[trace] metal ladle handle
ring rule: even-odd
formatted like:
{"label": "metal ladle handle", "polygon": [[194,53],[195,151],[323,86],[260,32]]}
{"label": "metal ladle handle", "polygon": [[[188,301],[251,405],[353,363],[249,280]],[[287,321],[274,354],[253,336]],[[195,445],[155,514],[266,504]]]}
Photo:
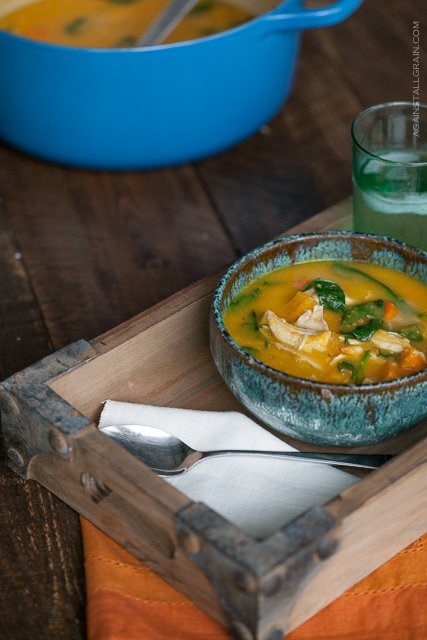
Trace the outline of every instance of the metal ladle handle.
{"label": "metal ladle handle", "polygon": [[161,43],[173,30],[178,23],[191,11],[193,7],[197,4],[198,0],[171,0],[164,10],[160,14],[149,27],[148,30],[139,37],[136,43],[136,47],[142,47],[149,46]]}

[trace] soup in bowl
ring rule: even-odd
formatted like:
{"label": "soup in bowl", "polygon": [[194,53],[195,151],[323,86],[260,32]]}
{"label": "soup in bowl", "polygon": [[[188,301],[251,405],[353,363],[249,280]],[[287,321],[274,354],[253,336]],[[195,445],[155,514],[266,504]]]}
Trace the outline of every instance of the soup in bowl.
{"label": "soup in bowl", "polygon": [[211,351],[218,370],[237,398],[257,417],[276,430],[293,437],[321,444],[352,445],[374,442],[393,435],[417,423],[427,415],[427,254],[388,238],[347,232],[292,236],[274,241],[252,252],[231,266],[220,282],[214,296],[211,318]]}

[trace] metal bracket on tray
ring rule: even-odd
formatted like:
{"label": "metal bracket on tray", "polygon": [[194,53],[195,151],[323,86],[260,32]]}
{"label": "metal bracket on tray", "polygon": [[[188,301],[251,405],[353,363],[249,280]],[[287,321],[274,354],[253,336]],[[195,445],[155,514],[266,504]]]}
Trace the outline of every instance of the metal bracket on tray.
{"label": "metal bracket on tray", "polygon": [[89,424],[89,420],[77,411],[47,385],[48,380],[82,363],[96,355],[90,344],[83,340],[79,340],[55,352],[36,363],[4,380],[0,385],[0,404],[2,415],[2,425],[3,439],[9,466],[22,477],[26,478],[28,465],[33,457],[40,453],[55,453],[67,457],[69,449],[67,438]]}
{"label": "metal bracket on tray", "polygon": [[213,587],[227,618],[234,637],[239,640],[282,640],[288,626],[288,618],[298,595],[320,565],[321,561],[332,555],[338,546],[336,521],[320,507],[315,507],[283,528],[267,539],[256,541],[201,503],[194,503],[178,514],[177,526],[179,542],[187,554],[206,575]]}

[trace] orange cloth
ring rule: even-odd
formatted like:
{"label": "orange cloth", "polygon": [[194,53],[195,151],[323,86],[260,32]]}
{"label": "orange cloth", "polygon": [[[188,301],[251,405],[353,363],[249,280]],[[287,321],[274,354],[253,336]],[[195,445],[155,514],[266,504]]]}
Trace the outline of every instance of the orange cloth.
{"label": "orange cloth", "polygon": [[[194,604],[134,558],[108,537],[82,518],[82,524],[86,565],[88,626],[88,640],[230,640],[230,634]],[[361,581],[328,606],[286,636],[286,640],[427,640],[427,536],[424,536]]]}

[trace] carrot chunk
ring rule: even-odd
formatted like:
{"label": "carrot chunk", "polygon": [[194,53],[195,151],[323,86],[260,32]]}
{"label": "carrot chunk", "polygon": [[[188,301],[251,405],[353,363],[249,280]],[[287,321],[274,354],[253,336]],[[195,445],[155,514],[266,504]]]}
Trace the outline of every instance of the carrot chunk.
{"label": "carrot chunk", "polygon": [[387,363],[385,368],[384,379],[385,380],[392,380],[399,377],[403,375],[403,374],[400,367],[398,363],[393,361],[394,362]]}
{"label": "carrot chunk", "polygon": [[409,371],[415,372],[423,369],[426,365],[426,359],[424,353],[421,352],[413,348],[407,348],[403,353],[399,361],[400,367],[404,370],[403,375]]}
{"label": "carrot chunk", "polygon": [[397,315],[397,305],[392,302],[388,300],[384,300],[384,318],[385,320],[389,320],[393,318]]}

